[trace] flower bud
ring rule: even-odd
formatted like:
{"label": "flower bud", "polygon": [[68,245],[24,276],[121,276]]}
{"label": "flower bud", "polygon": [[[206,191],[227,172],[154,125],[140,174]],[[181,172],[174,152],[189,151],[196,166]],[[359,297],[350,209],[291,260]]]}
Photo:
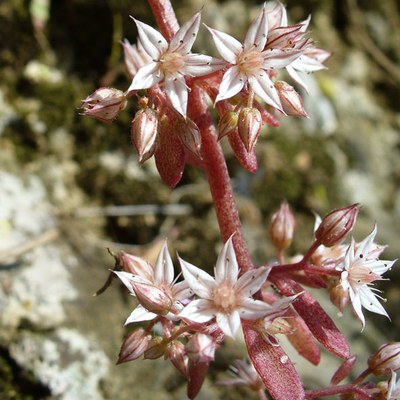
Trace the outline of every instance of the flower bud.
{"label": "flower bud", "polygon": [[139,155],[139,162],[142,163],[151,157],[154,153],[156,145],[157,132],[158,132],[159,119],[157,114],[152,108],[145,108],[139,110],[136,114],[131,126],[131,141],[135,146]]}
{"label": "flower bud", "polygon": [[254,108],[245,107],[240,110],[238,118],[238,129],[240,137],[248,152],[252,151],[256,143],[261,130],[262,124],[263,123],[261,114],[258,109]]}
{"label": "flower bud", "polygon": [[121,347],[118,358],[117,364],[128,362],[136,359],[140,357],[146,350],[151,339],[152,339],[152,335],[147,334],[143,328],[138,328],[129,333],[129,335],[125,339]]}
{"label": "flower bud", "polygon": [[277,90],[281,103],[283,111],[288,115],[302,117],[307,117],[307,113],[305,111],[302,101],[301,97],[297,91],[293,87],[287,83],[283,81],[278,81],[274,83]]}
{"label": "flower bud", "polygon": [[81,106],[84,115],[94,118],[103,122],[111,122],[118,116],[119,112],[125,108],[127,101],[124,93],[118,89],[112,88],[100,88],[83,100]]}
{"label": "flower bud", "polygon": [[343,362],[342,364],[336,371],[331,379],[331,383],[332,385],[336,385],[339,383],[349,375],[357,359],[356,356],[353,355]]}
{"label": "flower bud", "polygon": [[151,59],[148,55],[144,50],[142,45],[140,41],[137,42],[137,45],[129,43],[129,42],[126,38],[122,43],[124,54],[124,58],[125,64],[129,74],[133,77],[141,67],[145,65],[151,61]]}
{"label": "flower bud", "polygon": [[218,125],[218,140],[221,140],[222,138],[230,133],[235,130],[238,124],[238,119],[239,115],[237,112],[233,111],[227,111],[220,119]]}
{"label": "flower bud", "polygon": [[139,279],[131,280],[132,287],[136,295],[138,302],[147,310],[153,313],[160,315],[164,315],[168,313],[173,305],[173,300],[167,292],[161,288],[155,285],[151,285],[148,281],[144,281]]}
{"label": "flower bud", "polygon": [[189,340],[186,345],[186,351],[189,357],[192,361],[196,363],[205,362],[210,362],[214,360],[214,356],[216,348],[216,344],[212,337],[208,335],[201,333],[195,333]]}
{"label": "flower bud", "polygon": [[187,377],[189,376],[188,367],[188,358],[186,355],[185,347],[183,343],[177,340],[174,340],[168,344],[165,353],[165,358],[170,359],[172,363],[175,367],[183,376]]}
{"label": "flower bud", "polygon": [[174,124],[174,130],[177,135],[185,147],[200,158],[201,158],[201,135],[199,130],[196,124],[191,120],[187,118],[185,119],[181,118]]}
{"label": "flower bud", "polygon": [[147,350],[144,353],[144,359],[156,359],[162,357],[165,353],[168,343],[168,341],[164,340],[161,336],[156,336],[149,342]]}
{"label": "flower bud", "polygon": [[391,342],[381,346],[376,353],[369,357],[368,361],[368,365],[372,372],[376,375],[380,375],[391,374],[391,370],[395,372],[400,369],[400,342]]}
{"label": "flower bud", "polygon": [[347,233],[351,231],[355,223],[359,210],[359,204],[354,204],[343,208],[334,210],[327,214],[322,221],[315,232],[315,237],[322,245],[329,247],[339,243]]}
{"label": "flower bud", "polygon": [[153,267],[145,260],[139,257],[123,252],[118,255],[118,262],[120,267],[124,272],[128,272],[136,276],[139,276],[148,280],[151,281],[153,280],[154,272]]}
{"label": "flower bud", "polygon": [[287,202],[283,201],[280,206],[279,210],[274,214],[271,219],[270,232],[271,238],[274,245],[277,249],[282,250],[288,248],[292,242],[293,239],[295,226],[296,222]]}
{"label": "flower bud", "polygon": [[348,290],[344,290],[339,281],[335,279],[332,283],[328,290],[329,292],[329,296],[330,300],[335,307],[336,307],[342,314],[350,301],[350,297],[349,292]]}

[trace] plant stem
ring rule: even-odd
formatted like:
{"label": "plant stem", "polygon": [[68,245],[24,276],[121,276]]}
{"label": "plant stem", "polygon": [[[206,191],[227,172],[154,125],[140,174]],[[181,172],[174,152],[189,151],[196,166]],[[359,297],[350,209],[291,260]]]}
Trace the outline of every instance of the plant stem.
{"label": "plant stem", "polygon": [[352,393],[358,395],[360,399],[371,399],[370,395],[363,389],[352,384],[348,384],[346,385],[336,386],[328,388],[323,389],[307,390],[306,393],[306,399],[313,399],[317,398],[343,394],[348,394]]}
{"label": "plant stem", "polygon": [[[204,168],[207,175],[214,204],[221,234],[223,241],[227,241],[230,236],[234,234],[233,241],[238,262],[241,268],[242,273],[254,267],[245,242],[239,217],[225,160],[221,147],[217,140],[217,136],[214,124],[208,108],[204,90],[194,84],[190,92],[188,113],[197,125],[200,130],[202,138],[202,156],[204,164]],[[169,0],[147,0],[150,6],[162,33],[167,40],[170,40],[179,28],[175,13]]]}

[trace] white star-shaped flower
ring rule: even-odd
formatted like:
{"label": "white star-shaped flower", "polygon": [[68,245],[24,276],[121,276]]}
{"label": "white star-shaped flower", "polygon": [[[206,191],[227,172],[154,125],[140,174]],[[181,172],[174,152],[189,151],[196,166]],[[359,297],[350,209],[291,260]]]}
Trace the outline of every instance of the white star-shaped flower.
{"label": "white star-shaped flower", "polygon": [[224,67],[224,63],[209,56],[198,54],[193,54],[190,52],[197,35],[200,23],[200,13],[197,13],[192,19],[182,26],[169,43],[160,33],[150,26],[134,19],[137,26],[140,42],[143,48],[151,60],[138,70],[133,79],[128,91],[147,89],[163,81],[167,95],[173,106],[181,115],[186,116],[188,97],[188,88],[185,80],[185,76],[193,77],[206,75]]}
{"label": "white star-shaped flower", "polygon": [[212,35],[218,51],[224,60],[231,64],[225,73],[222,80],[216,102],[232,97],[241,91],[247,82],[255,93],[266,103],[278,109],[283,112],[279,96],[269,75],[269,71],[276,70],[284,68],[300,56],[301,51],[296,49],[287,49],[277,48],[264,50],[267,41],[268,27],[268,20],[265,5],[255,21],[250,26],[243,45],[230,35],[210,28],[208,28]]}
{"label": "white star-shaped flower", "polygon": [[337,266],[337,270],[341,271],[340,284],[344,290],[349,292],[351,302],[354,310],[362,325],[363,330],[365,326],[365,319],[362,310],[363,307],[370,311],[389,317],[387,313],[381,304],[378,299],[382,299],[377,293],[377,289],[371,287],[371,283],[382,279],[382,275],[393,266],[396,260],[392,261],[384,260],[379,260],[379,256],[385,248],[374,243],[374,239],[377,232],[376,224],[373,230],[363,241],[356,245],[353,238],[347,250],[346,254],[342,263]]}
{"label": "white star-shaped flower", "polygon": [[241,319],[253,320],[265,317],[276,312],[274,305],[270,305],[262,301],[253,299],[252,295],[262,287],[269,273],[269,269],[262,267],[248,271],[239,278],[239,269],[231,237],[225,244],[218,258],[215,268],[215,279],[203,270],[181,259],[180,262],[184,278],[191,289],[199,298],[191,301],[180,313],[179,317],[188,319],[198,323],[205,323],[215,317],[219,328],[227,335],[231,337],[235,336],[241,324]]}

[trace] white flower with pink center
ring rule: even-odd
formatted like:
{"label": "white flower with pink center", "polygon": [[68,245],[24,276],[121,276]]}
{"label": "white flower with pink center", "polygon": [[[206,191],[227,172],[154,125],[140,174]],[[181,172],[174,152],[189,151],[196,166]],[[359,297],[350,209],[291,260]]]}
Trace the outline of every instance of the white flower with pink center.
{"label": "white flower with pink center", "polygon": [[340,284],[345,291],[348,291],[353,308],[362,325],[363,330],[365,326],[365,319],[362,310],[363,307],[370,311],[389,317],[387,313],[381,304],[378,299],[384,300],[377,293],[379,290],[370,286],[373,282],[384,279],[381,276],[392,267],[396,260],[392,261],[384,260],[379,260],[379,256],[385,248],[374,243],[374,239],[377,232],[376,224],[373,230],[363,241],[356,245],[353,238],[346,252],[343,262],[336,267],[341,273]]}
{"label": "white flower with pink center", "polygon": [[265,5],[258,17],[250,26],[243,45],[233,37],[225,33],[209,28],[218,51],[224,60],[228,62],[229,67],[225,73],[222,80],[216,102],[232,97],[239,93],[244,87],[247,82],[255,93],[265,102],[283,112],[279,96],[269,75],[272,70],[276,70],[284,68],[300,56],[301,51],[294,49],[284,49],[278,48],[263,50],[267,42],[268,26],[268,19]]}
{"label": "white flower with pink center", "polygon": [[185,80],[185,76],[193,77],[206,75],[224,67],[225,63],[206,55],[194,54],[190,52],[197,35],[200,23],[200,13],[197,13],[192,19],[182,26],[169,43],[160,33],[150,26],[134,19],[137,26],[140,42],[144,50],[149,57],[149,62],[142,66],[136,73],[128,90],[128,92],[136,90],[147,89],[163,81],[167,95],[173,106],[181,115],[186,116],[188,97],[188,88]]}
{"label": "white flower with pink center", "polygon": [[263,318],[276,312],[274,305],[270,305],[262,301],[253,299],[252,295],[258,291],[267,279],[269,269],[262,267],[248,271],[239,277],[239,269],[231,237],[225,244],[218,258],[215,268],[215,279],[203,270],[181,259],[180,261],[184,279],[192,290],[199,298],[191,301],[180,313],[179,317],[199,323],[205,323],[215,317],[219,328],[227,335],[234,338],[241,324],[241,319],[253,320]]}

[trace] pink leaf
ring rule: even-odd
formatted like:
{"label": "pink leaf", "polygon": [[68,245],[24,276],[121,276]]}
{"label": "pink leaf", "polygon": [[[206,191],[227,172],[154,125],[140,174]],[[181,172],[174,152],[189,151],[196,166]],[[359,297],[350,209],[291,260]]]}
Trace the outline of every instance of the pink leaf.
{"label": "pink leaf", "polygon": [[160,129],[157,148],[155,152],[155,158],[157,169],[163,181],[170,187],[175,187],[179,182],[183,173],[185,162],[185,154],[183,146],[179,138],[172,131],[168,131],[165,129]]}
{"label": "pink leaf", "polygon": [[190,362],[189,369],[189,380],[187,388],[187,395],[189,399],[194,399],[197,395],[202,387],[203,383],[208,371],[209,366],[209,362],[204,362],[196,363]]}
{"label": "pink leaf", "polygon": [[285,279],[274,279],[274,283],[285,296],[291,296],[302,292],[302,293],[293,304],[294,307],[298,313],[303,319],[314,336],[326,349],[341,358],[347,360],[350,356],[350,349],[345,339],[332,320],[317,301],[312,297],[310,293],[306,291],[297,283],[291,280]]}
{"label": "pink leaf", "polygon": [[258,165],[254,148],[251,152],[247,152],[245,145],[240,137],[237,128],[235,130],[228,134],[228,139],[236,157],[242,166],[250,172],[254,173],[258,170]]}
{"label": "pink leaf", "polygon": [[252,328],[251,322],[242,320],[243,330],[249,356],[257,372],[260,376],[264,384],[271,395],[276,400],[300,400],[305,398],[304,390],[299,377],[292,363],[280,346],[274,346],[264,341],[260,334]]}

